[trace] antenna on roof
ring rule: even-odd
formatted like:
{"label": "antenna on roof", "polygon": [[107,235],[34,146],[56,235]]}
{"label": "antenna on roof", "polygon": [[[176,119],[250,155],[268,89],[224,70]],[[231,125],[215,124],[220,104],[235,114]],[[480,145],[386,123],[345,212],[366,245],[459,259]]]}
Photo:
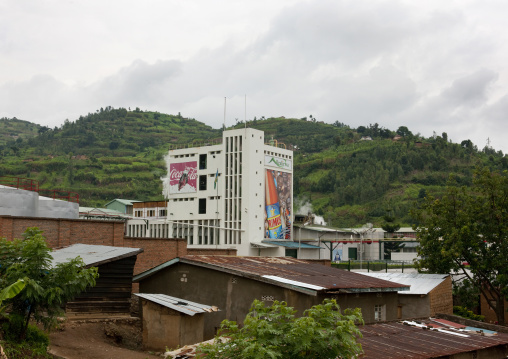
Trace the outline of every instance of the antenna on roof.
{"label": "antenna on roof", "polygon": [[223,129],[225,129],[226,115],[226,97],[224,97],[224,118]]}

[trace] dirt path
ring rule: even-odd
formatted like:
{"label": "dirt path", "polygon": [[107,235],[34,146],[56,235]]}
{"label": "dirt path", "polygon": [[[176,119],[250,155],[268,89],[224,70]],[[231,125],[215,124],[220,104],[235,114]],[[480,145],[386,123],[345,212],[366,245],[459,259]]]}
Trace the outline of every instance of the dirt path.
{"label": "dirt path", "polygon": [[62,326],[62,330],[54,331],[50,334],[50,353],[59,357],[69,359],[116,359],[120,358],[125,359],[161,359],[160,352],[158,356],[153,353],[139,351],[133,348],[141,348],[141,332],[138,325],[122,322],[87,322],[83,323],[75,322],[67,322]]}

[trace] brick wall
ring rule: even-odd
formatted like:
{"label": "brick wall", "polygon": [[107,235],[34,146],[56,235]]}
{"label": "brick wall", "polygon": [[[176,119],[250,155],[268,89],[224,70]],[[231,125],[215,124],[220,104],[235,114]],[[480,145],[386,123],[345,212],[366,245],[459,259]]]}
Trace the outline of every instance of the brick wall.
{"label": "brick wall", "polygon": [[[485,322],[492,323],[496,323],[498,322],[496,313],[495,312],[488,304],[486,299],[484,295],[482,293],[480,296],[480,307],[481,315],[485,315]],[[508,323],[508,302],[505,298],[504,307],[505,305],[505,313],[504,317],[505,323]]]}
{"label": "brick wall", "polygon": [[237,249],[230,248],[228,249],[210,249],[192,248],[188,248],[187,250],[187,254],[190,255],[227,255],[236,256],[237,254]]}
{"label": "brick wall", "polygon": [[434,317],[436,313],[453,314],[453,306],[452,283],[451,278],[449,275],[445,280],[430,292],[430,315]]}
{"label": "brick wall", "polygon": [[42,230],[50,248],[59,248],[79,243],[87,244],[139,248],[143,248],[144,252],[138,256],[134,270],[135,275],[174,258],[188,254],[185,239],[137,238],[124,237],[124,223],[120,221],[104,221],[73,219],[40,218],[0,216],[0,238],[11,240],[22,237],[23,232],[29,227],[37,227]]}

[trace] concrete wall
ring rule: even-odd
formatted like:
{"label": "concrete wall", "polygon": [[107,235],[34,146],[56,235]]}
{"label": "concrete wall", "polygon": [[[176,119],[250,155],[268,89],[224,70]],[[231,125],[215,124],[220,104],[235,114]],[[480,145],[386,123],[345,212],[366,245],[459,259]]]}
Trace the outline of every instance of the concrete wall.
{"label": "concrete wall", "polygon": [[39,217],[61,218],[76,219],[79,217],[79,204],[74,202],[69,202],[67,201],[54,199],[46,197],[39,196],[37,215]]}
{"label": "concrete wall", "polygon": [[151,302],[144,299],[142,299],[143,346],[144,350],[164,351],[165,348],[172,349],[201,342],[203,341],[204,318],[204,314],[197,314],[193,316],[186,315],[168,308]]}
{"label": "concrete wall", "polygon": [[77,203],[60,200],[41,196],[36,192],[13,188],[11,187],[0,186],[0,215],[36,217],[63,218],[77,219],[79,216],[79,204]]}
{"label": "concrete wall", "polygon": [[401,306],[401,313],[402,315],[400,319],[422,318],[431,316],[431,309],[430,298],[427,294],[423,296],[419,295],[399,294],[398,298],[399,306]]}
{"label": "concrete wall", "polygon": [[[322,302],[326,298],[322,296],[313,296],[252,279],[192,265],[181,263],[177,263],[158,272],[142,281],[139,285],[140,293],[161,293],[208,305],[216,306],[222,311],[208,314],[205,319],[204,340],[212,338],[223,319],[233,320],[242,323],[254,299],[263,300],[270,306],[274,300],[285,301],[297,310],[299,315],[314,305]],[[374,322],[374,304],[386,305],[386,320],[395,320],[397,315],[397,292],[392,293],[375,293],[341,294],[334,297],[342,308],[361,308],[366,323]]]}
{"label": "concrete wall", "polygon": [[392,252],[391,255],[391,260],[404,261],[411,261],[416,258],[417,258],[417,253],[415,252]]}

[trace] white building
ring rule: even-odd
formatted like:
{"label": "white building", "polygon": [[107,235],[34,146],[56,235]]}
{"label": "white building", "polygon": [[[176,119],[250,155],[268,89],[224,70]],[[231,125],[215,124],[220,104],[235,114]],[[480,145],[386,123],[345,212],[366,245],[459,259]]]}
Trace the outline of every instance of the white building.
{"label": "white building", "polygon": [[167,208],[167,219],[132,219],[127,224],[127,235],[134,236],[186,238],[189,248],[236,248],[238,255],[282,256],[286,253],[280,242],[293,240],[291,221],[293,210],[292,192],[293,186],[293,152],[275,141],[265,144],[264,132],[249,128],[223,131],[222,143],[195,147],[170,150],[166,158],[168,174],[164,181],[164,194],[168,201]]}
{"label": "white building", "polygon": [[[79,209],[78,198],[76,194],[71,192],[54,190],[46,190],[45,193],[49,193],[51,197],[41,196],[39,192],[38,184],[27,186],[28,190],[21,186],[9,185],[5,186],[0,184],[0,216],[7,216],[36,217],[77,219],[79,215]],[[13,177],[4,177],[4,179],[18,179]],[[19,179],[20,181],[24,181],[36,182],[31,180]]]}

